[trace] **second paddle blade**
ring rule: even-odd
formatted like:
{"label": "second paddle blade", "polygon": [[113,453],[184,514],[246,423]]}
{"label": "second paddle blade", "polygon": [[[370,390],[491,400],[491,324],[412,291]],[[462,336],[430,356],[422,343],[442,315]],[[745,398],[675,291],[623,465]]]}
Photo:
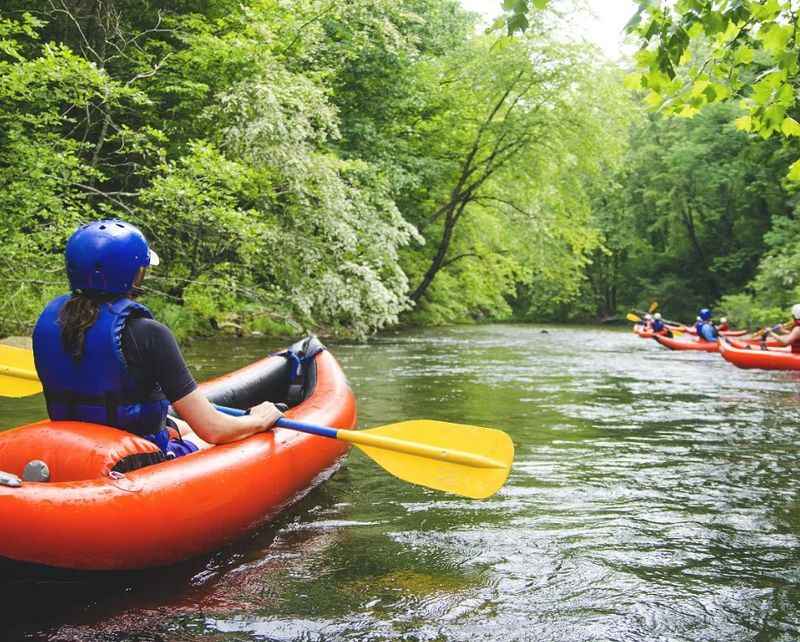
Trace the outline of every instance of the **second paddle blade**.
{"label": "second paddle blade", "polygon": [[388,471],[403,480],[431,488],[475,499],[481,499],[491,496],[503,486],[509,474],[514,454],[513,442],[507,434],[495,429],[430,420],[413,420],[366,430],[367,433],[427,445],[445,452],[463,452],[493,460],[496,464],[491,467],[481,467],[439,460],[424,456],[399,452],[358,444],[357,447]]}
{"label": "second paddle blade", "polygon": [[[0,396],[15,397],[24,397],[42,392],[42,384],[35,378],[36,374],[32,351],[8,345],[0,344]],[[27,376],[18,376],[22,372]]]}

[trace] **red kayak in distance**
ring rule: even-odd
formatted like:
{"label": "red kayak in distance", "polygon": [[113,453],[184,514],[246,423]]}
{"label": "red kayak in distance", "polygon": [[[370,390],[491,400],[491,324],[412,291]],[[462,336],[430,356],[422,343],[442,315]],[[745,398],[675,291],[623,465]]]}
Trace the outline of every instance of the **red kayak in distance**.
{"label": "red kayak in distance", "polygon": [[725,360],[740,368],[747,369],[780,370],[800,370],[800,353],[792,353],[788,347],[762,349],[754,344],[748,348],[744,345],[737,346],[727,341],[719,340],[719,352]]}
{"label": "red kayak in distance", "polygon": [[771,340],[764,342],[760,339],[750,338],[745,339],[743,338],[737,339],[728,337],[727,342],[732,346],[736,348],[745,349],[749,346],[757,347],[778,348],[784,347],[784,344],[780,343],[779,341]]}
{"label": "red kayak in distance", "polygon": [[719,348],[717,342],[701,340],[685,340],[670,338],[662,336],[654,336],[653,338],[661,345],[672,350],[687,351],[718,352]]}

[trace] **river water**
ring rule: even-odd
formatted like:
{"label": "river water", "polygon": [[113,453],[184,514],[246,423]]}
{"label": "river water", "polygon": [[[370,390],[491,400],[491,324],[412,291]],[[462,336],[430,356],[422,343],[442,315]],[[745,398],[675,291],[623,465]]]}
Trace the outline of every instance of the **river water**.
{"label": "river water", "polygon": [[[624,641],[667,640],[800,640],[800,518],[798,460],[798,381],[788,374],[738,370],[714,354],[670,352],[627,331],[557,327],[496,325],[403,332],[381,336],[367,345],[331,345],[358,397],[360,426],[369,427],[411,418],[427,418],[495,427],[508,431],[516,444],[516,459],[508,485],[489,501],[471,501],[412,486],[391,477],[359,453],[352,453],[333,476],[267,527],[227,550],[171,568],[131,575],[38,582],[3,581],[0,624],[9,640],[167,641],[468,640]],[[267,340],[218,340],[192,343],[185,354],[199,379],[229,370],[279,346]],[[0,402],[0,426],[11,426],[42,416],[41,398]]]}

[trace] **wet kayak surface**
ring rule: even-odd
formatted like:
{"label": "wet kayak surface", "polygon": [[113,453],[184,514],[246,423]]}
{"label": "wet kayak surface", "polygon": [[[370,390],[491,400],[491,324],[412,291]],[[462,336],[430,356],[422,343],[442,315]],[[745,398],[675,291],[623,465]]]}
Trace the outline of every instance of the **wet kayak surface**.
{"label": "wet kayak surface", "polygon": [[[360,427],[376,426],[418,417],[501,428],[514,438],[517,457],[507,486],[489,501],[471,501],[412,486],[390,476],[360,453],[353,453],[327,481],[253,536],[213,555],[173,567],[132,574],[31,580],[2,573],[2,624],[8,639],[51,640],[471,640],[796,640],[800,635],[800,521],[797,420],[800,408],[797,373],[738,370],[714,354],[669,351],[628,331],[554,326],[492,325],[388,333],[366,344],[330,345],[357,394]],[[198,379],[229,371],[281,345],[265,340],[217,339],[193,343],[184,352]],[[0,426],[9,427],[42,417],[41,397],[0,401]]]}

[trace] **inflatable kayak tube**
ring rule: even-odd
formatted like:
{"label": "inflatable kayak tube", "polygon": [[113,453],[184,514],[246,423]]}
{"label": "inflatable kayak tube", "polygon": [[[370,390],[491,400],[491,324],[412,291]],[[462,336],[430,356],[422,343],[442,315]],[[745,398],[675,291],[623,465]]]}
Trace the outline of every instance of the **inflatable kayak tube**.
{"label": "inflatable kayak tube", "polygon": [[[0,433],[0,470],[21,477],[26,463],[42,459],[50,469],[49,482],[22,481],[18,487],[0,485],[0,556],[5,564],[22,562],[49,568],[98,571],[140,569],[167,565],[217,550],[264,523],[326,477],[320,473],[334,468],[349,446],[345,442],[283,429],[278,429],[160,463],[160,450],[150,441],[108,426],[76,422],[41,421]],[[344,429],[355,428],[356,418],[355,398],[336,360],[312,337],[291,346],[291,353],[270,356],[234,372],[203,384],[199,387],[215,404],[246,409],[266,400],[288,403],[287,418]]]}
{"label": "inflatable kayak tube", "polygon": [[800,370],[800,354],[791,352],[789,348],[762,349],[757,346],[753,346],[749,349],[743,346],[737,347],[726,341],[720,339],[719,346],[719,352],[725,360],[740,368],[747,369],[780,370]]}
{"label": "inflatable kayak tube", "polygon": [[748,345],[757,348],[764,346],[771,348],[777,347],[778,348],[784,347],[785,345],[775,340],[769,340],[765,342],[760,339],[748,338],[739,338],[741,339],[726,337],[726,343],[734,347],[746,349]]}
{"label": "inflatable kayak tube", "polygon": [[660,336],[655,336],[654,339],[660,344],[672,350],[701,351],[708,352],[717,352],[719,348],[717,343],[710,341],[688,340],[681,340]]}

